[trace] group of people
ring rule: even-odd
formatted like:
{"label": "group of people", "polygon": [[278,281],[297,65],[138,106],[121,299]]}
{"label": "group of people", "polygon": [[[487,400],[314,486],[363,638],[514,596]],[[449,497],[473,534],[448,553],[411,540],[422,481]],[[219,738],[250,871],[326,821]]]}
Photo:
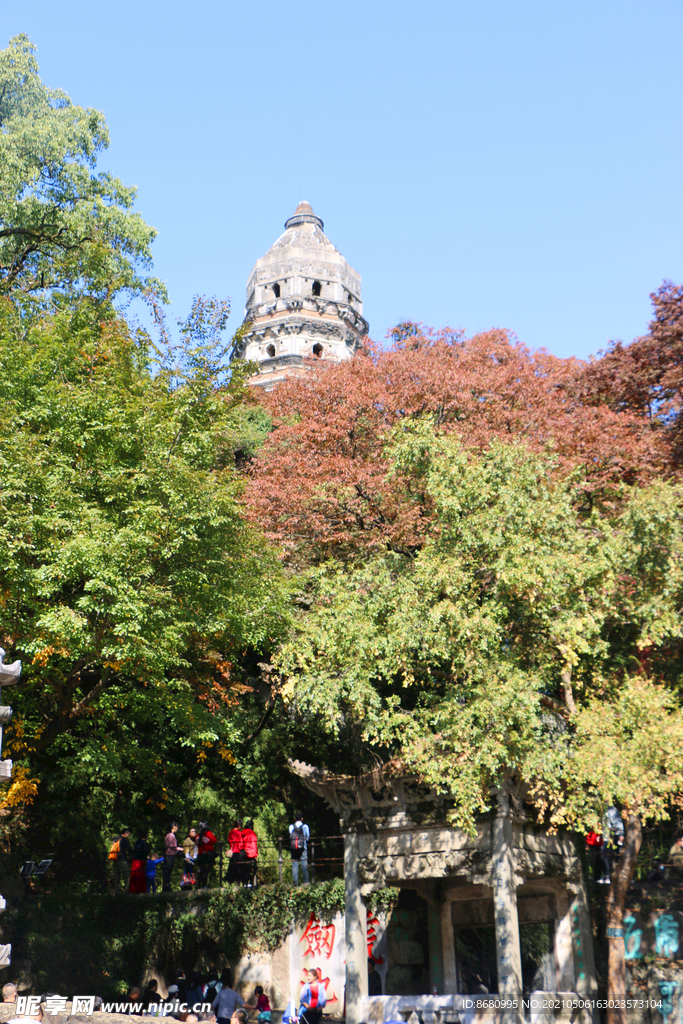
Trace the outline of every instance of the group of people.
{"label": "group of people", "polygon": [[[172,1001],[176,1008],[170,1011],[170,1016],[186,1024],[193,1024],[197,1021],[217,1020],[217,1024],[247,1024],[250,1014],[256,1014],[257,1024],[270,1024],[272,1011],[269,999],[262,985],[256,985],[251,1000],[246,1002],[233,987],[232,971],[226,967],[219,977],[197,974],[188,980],[183,973],[169,986],[167,1000],[161,1000],[156,980],[151,980],[143,991],[138,987],[133,987],[128,994],[128,1004],[131,1013],[153,1014],[156,1007],[162,1004],[165,1010]],[[321,969],[313,968],[304,971],[304,978],[299,999],[290,1001],[283,1015],[283,1024],[319,1024],[327,999]]]}
{"label": "group of people", "polygon": [[599,884],[611,884],[612,856],[619,857],[623,846],[625,832],[623,819],[616,806],[610,806],[605,815],[602,833],[589,832],[586,837],[586,845],[593,858],[593,873],[595,881]]}
{"label": "group of people", "polygon": [[184,870],[180,888],[206,888],[217,854],[216,848],[218,841],[207,822],[200,822],[197,827],[191,827],[181,847],[177,839],[178,823],[174,821],[170,825],[164,840],[162,856],[156,856],[152,853],[147,831],[140,832],[135,843],[131,846],[131,829],[125,825],[110,847],[109,862],[114,892],[135,893],[155,893],[157,889],[156,879],[158,866],[162,864],[163,891],[170,891],[172,878],[176,865],[181,864]]}
{"label": "group of people", "polygon": [[[586,845],[593,862],[593,877],[597,884],[611,885],[612,859],[619,860],[624,843],[625,831],[623,818],[616,806],[610,806],[604,817],[602,832],[590,831],[586,837]],[[669,871],[675,878],[683,878],[683,836],[670,847],[667,863],[654,866],[648,877],[647,881],[658,881],[666,877]]]}
{"label": "group of people", "polygon": [[232,828],[227,837],[230,850],[230,857],[227,875],[228,882],[238,883],[245,887],[255,886],[257,881],[258,855],[258,841],[252,820],[247,821],[244,826],[241,818],[235,818]]}
{"label": "group of people", "polygon": [[[177,864],[184,866],[180,889],[206,888],[211,871],[216,861],[218,840],[206,822],[200,822],[197,827],[191,827],[181,845],[178,839],[178,822],[170,823],[163,845],[163,854],[156,856],[152,851],[147,830],[141,831],[133,845],[130,826],[124,826],[111,845],[109,855],[110,875],[115,893],[157,893],[157,868],[162,865],[163,891],[170,891],[173,874]],[[229,848],[226,852],[229,858],[227,881],[249,887],[257,885],[259,848],[253,820],[248,820],[244,825],[241,818],[235,818],[227,839]],[[308,850],[310,831],[301,812],[296,811],[293,823],[289,825],[289,847],[292,865],[292,882],[299,885],[300,872],[304,883],[309,883]]]}

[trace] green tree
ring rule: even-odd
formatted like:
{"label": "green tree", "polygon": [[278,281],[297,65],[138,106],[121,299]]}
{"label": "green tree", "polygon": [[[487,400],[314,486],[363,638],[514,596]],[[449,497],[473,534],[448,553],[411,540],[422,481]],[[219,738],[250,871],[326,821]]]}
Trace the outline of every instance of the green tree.
{"label": "green tree", "polygon": [[[625,820],[625,840],[621,855],[612,873],[607,899],[607,924],[614,934],[608,938],[608,996],[618,1007],[625,996],[625,946],[623,936],[625,902],[642,842],[642,825],[668,819],[672,805],[682,806],[683,780],[683,716],[679,695],[648,679],[627,677],[603,696],[590,699],[571,719],[572,741],[558,771],[554,788],[556,822],[581,828],[595,816],[596,809],[618,804]],[[611,1011],[612,1020],[626,1020],[626,1013]]]}
{"label": "green tree", "polygon": [[[489,809],[492,790],[510,770],[525,784],[541,818],[550,826],[600,827],[605,809],[617,801],[626,820],[629,845],[610,899],[610,921],[618,928],[639,845],[641,823],[665,818],[682,785],[683,737],[676,650],[681,641],[682,500],[678,488],[660,483],[627,496],[620,512],[577,512],[578,483],[557,473],[553,463],[520,445],[493,444],[485,453],[468,454],[455,437],[438,437],[428,423],[418,421],[395,430],[389,454],[398,475],[415,474],[421,484],[408,493],[427,493],[435,513],[427,541],[415,554],[384,551],[350,563],[325,562],[307,575],[308,606],[278,657],[286,699],[334,733],[354,728],[367,746],[357,751],[359,767],[373,756],[395,757],[455,800],[454,822],[473,830],[476,813]],[[624,993],[623,951],[621,963],[610,955],[610,992],[615,999]],[[659,727],[667,734],[666,750],[653,744]],[[621,749],[624,775],[615,767]],[[642,718],[650,699],[652,718]]]}
{"label": "green tree", "polygon": [[[252,456],[271,425],[265,412],[245,402],[243,363],[226,372],[227,348],[220,340],[229,309],[225,303],[197,301],[173,343],[159,304],[165,290],[150,274],[153,231],[132,208],[136,191],[96,166],[110,140],[103,114],[73,104],[64,92],[47,88],[40,80],[33,45],[22,34],[0,53],[0,393],[4,405],[0,439],[0,642],[24,659],[24,676],[6,746],[16,762],[12,784],[3,788],[2,804],[15,813],[2,819],[4,838],[15,837],[23,819],[41,850],[59,848],[58,864],[73,853],[72,871],[100,858],[107,830],[122,822],[159,825],[168,814],[210,815],[218,828],[235,810],[257,805],[270,821],[280,813],[269,779],[270,763],[283,757],[268,728],[273,701],[258,667],[286,626],[287,590],[276,559],[257,531],[245,525],[238,502],[243,483],[235,471]],[[115,314],[113,300],[141,293],[150,300],[159,335],[158,347]],[[65,833],[79,838],[64,846]],[[32,801],[29,815],[17,813]]]}
{"label": "green tree", "polygon": [[25,322],[11,300],[0,300],[0,482],[0,633],[3,645],[25,661],[22,684],[13,700],[16,715],[8,732],[9,751],[39,784],[38,797],[66,804],[79,792],[92,814],[106,815],[121,790],[155,813],[188,795],[188,781],[201,782],[202,763],[212,758],[229,778],[238,758],[235,753],[254,723],[237,713],[250,693],[237,664],[246,652],[265,652],[287,629],[287,589],[276,557],[257,532],[244,522],[238,502],[242,482],[225,450],[240,427],[245,368],[226,372],[221,336],[228,310],[224,304],[197,300],[180,333],[180,344],[153,351],[144,332],[136,334],[120,318],[85,299]]}
{"label": "green tree", "polygon": [[109,144],[108,130],[102,112],[74,105],[64,91],[47,88],[40,79],[32,42],[23,34],[12,39],[9,46],[0,53],[0,294],[14,294],[39,300],[49,295],[84,293],[103,299],[119,293],[136,293],[150,288],[163,297],[163,285],[144,275],[151,266],[150,245],[156,234],[131,208],[137,191],[106,172],[95,173],[97,157]]}

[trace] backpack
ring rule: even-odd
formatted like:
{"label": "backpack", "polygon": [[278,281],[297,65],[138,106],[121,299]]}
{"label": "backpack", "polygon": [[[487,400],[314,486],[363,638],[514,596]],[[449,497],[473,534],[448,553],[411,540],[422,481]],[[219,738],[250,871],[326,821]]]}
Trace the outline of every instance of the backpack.
{"label": "backpack", "polygon": [[117,860],[119,856],[120,848],[120,836],[111,845],[108,857],[109,860]]}
{"label": "backpack", "polygon": [[305,835],[303,825],[299,825],[294,824],[290,833],[290,852],[292,859],[297,860],[301,859],[305,846]]}

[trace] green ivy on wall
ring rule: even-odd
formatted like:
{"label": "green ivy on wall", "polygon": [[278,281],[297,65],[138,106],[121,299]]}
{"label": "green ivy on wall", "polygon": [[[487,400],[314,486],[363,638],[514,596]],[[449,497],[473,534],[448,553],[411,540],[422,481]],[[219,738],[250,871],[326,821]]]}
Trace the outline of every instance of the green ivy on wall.
{"label": "green ivy on wall", "polygon": [[344,909],[344,884],[340,879],[314,885],[295,887],[283,884],[247,889],[232,887],[185,896],[178,893],[148,897],[41,896],[24,899],[19,910],[3,923],[10,925],[15,949],[14,959],[29,959],[37,976],[37,990],[47,991],[64,989],[97,993],[104,998],[116,998],[153,968],[169,979],[180,968],[191,970],[200,956],[212,963],[222,954],[232,960],[244,953],[275,950],[287,934],[292,923],[305,922],[312,912],[325,923]]}
{"label": "green ivy on wall", "polygon": [[[148,897],[43,896],[26,898],[12,917],[12,940],[15,944],[14,959],[29,959],[37,976],[37,991],[78,991],[97,994],[108,1000],[123,994],[152,968],[170,981],[178,969],[192,970],[200,960],[215,964],[220,956],[233,960],[246,953],[273,952],[283,941],[293,924],[304,924],[313,912],[323,924],[344,911],[344,882],[339,879],[308,886],[274,885],[248,889],[234,887],[185,895],[178,893]],[[398,899],[399,890],[387,888],[370,894],[366,901],[370,912],[390,914]]]}

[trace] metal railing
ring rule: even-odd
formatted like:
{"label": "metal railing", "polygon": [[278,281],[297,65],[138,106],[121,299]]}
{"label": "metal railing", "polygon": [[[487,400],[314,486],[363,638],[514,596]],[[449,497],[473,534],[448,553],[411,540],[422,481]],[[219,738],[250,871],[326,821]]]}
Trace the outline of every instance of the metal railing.
{"label": "metal railing", "polygon": [[[343,877],[343,845],[344,841],[342,836],[311,836],[307,843],[307,864],[310,881],[325,880],[337,877]],[[259,855],[250,880],[251,885],[262,884],[264,866],[262,856],[267,851],[276,851],[277,875],[279,882],[287,881],[285,866],[290,859],[289,852],[289,836],[273,840],[259,840]],[[210,878],[209,887],[221,888],[228,883],[230,859],[228,841],[218,841],[215,848],[217,856],[210,870]],[[109,891],[110,884],[108,878],[108,858],[103,856],[99,882],[96,876],[87,881],[86,892],[94,891],[94,887],[99,887],[102,894]],[[179,855],[173,878],[175,891],[178,885],[178,866],[184,866],[184,859]],[[161,891],[162,864],[157,867],[157,891]],[[272,858],[268,858],[271,870],[274,866]]]}
{"label": "metal railing", "polygon": [[[315,882],[317,874],[325,879],[335,877],[343,877],[343,836],[311,836],[307,843],[309,881]],[[289,836],[274,840],[259,840],[259,855],[268,850],[277,850],[278,881],[283,882],[284,866],[289,858]],[[225,854],[230,845],[225,841],[219,841],[216,846],[217,854],[218,887],[222,888],[227,879],[230,857]],[[258,884],[258,866],[256,867],[252,884]]]}
{"label": "metal railing", "polygon": [[[343,877],[343,836],[311,836],[307,843],[307,864],[310,881],[315,882],[317,872],[326,877]],[[289,844],[289,837],[275,840],[259,840],[259,852],[267,850],[277,849],[278,881],[283,882],[283,867],[288,860]],[[228,848],[228,844],[221,841],[217,845],[218,853],[218,885],[222,888],[224,875],[224,851]]]}
{"label": "metal railing", "polygon": [[[309,878],[311,882],[315,882],[317,868],[321,867],[325,873],[332,871],[334,876],[343,877],[343,836],[326,836],[318,837],[310,836],[307,845]],[[283,866],[285,859],[283,852],[289,845],[289,839],[277,839],[278,857],[278,873],[279,881],[283,882]]]}

